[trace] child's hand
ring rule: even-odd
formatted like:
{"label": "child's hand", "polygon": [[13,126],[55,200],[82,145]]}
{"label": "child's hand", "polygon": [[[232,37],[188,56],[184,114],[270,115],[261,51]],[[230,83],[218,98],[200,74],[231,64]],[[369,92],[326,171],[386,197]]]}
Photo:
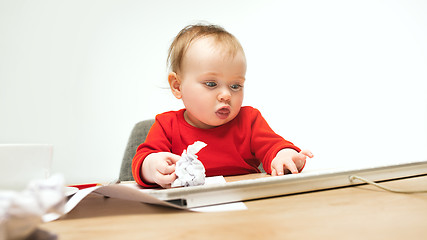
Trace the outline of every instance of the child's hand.
{"label": "child's hand", "polygon": [[301,168],[305,165],[306,159],[307,157],[312,158],[313,154],[309,151],[307,150],[303,150],[299,153],[296,151],[292,149],[283,149],[277,153],[276,157],[272,160],[271,165],[271,171],[272,169],[271,175],[274,176],[278,176],[282,175],[287,172],[294,174],[294,173],[298,173]]}
{"label": "child's hand", "polygon": [[180,158],[180,156],[169,152],[160,152],[158,153],[153,153],[148,155],[145,159],[143,163],[142,170],[142,176],[144,181],[151,183],[155,183],[159,185],[164,188],[170,188],[171,184],[177,177],[175,173],[175,169],[176,163]]}

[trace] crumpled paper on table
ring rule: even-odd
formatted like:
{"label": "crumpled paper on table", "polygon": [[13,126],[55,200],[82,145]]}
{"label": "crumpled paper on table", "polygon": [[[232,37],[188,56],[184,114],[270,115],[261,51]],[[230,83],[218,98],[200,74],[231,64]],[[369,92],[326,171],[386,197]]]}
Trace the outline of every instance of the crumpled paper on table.
{"label": "crumpled paper on table", "polygon": [[192,186],[203,185],[205,182],[205,169],[202,163],[198,159],[197,153],[203,148],[208,145],[205,142],[197,141],[193,144],[188,146],[186,151],[185,148],[181,156],[180,160],[177,161],[175,171],[177,178],[172,184],[171,187],[188,186]]}
{"label": "crumpled paper on table", "polygon": [[42,217],[46,214],[53,213],[62,214],[64,209],[65,199],[64,178],[60,175],[54,175],[48,179],[42,180],[35,180],[29,183],[28,187],[24,190],[20,192],[12,191],[4,191],[0,190],[0,240],[9,239],[24,239],[36,231],[39,224],[42,223]]}

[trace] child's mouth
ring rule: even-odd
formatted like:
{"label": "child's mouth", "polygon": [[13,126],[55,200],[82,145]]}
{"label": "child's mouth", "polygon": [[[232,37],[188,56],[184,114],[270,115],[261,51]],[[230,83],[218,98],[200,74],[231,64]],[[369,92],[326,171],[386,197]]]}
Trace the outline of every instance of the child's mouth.
{"label": "child's mouth", "polygon": [[230,114],[230,109],[226,107],[224,107],[222,108],[217,111],[216,110],[216,115],[221,119],[226,119]]}

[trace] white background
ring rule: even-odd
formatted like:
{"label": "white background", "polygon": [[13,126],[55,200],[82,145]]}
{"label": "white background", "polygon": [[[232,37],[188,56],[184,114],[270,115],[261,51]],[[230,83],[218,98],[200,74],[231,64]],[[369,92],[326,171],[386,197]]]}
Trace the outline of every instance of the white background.
{"label": "white background", "polygon": [[166,60],[168,47],[176,33],[186,25],[203,21],[222,25],[240,40],[246,52],[248,66],[244,105],[251,105],[259,109],[275,131],[302,148],[309,148],[316,157],[307,163],[307,168],[318,168],[338,166],[359,166],[427,160],[427,13],[427,2],[406,0],[388,1],[371,0],[367,1],[249,1],[245,0],[233,1],[175,1],[169,0],[157,1],[101,0],[97,1],[17,0],[0,0],[0,143],[45,143],[54,145],[53,172],[62,172],[69,183],[106,182],[118,177],[121,161],[131,129],[139,121],[152,118],[158,113],[184,107],[168,90]]}

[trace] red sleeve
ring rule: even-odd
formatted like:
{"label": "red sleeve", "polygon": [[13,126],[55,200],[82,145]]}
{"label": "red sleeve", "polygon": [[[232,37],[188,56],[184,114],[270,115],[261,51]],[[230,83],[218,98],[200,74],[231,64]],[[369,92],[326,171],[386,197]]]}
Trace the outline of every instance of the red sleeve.
{"label": "red sleeve", "polygon": [[159,186],[156,184],[144,182],[142,177],[141,172],[142,165],[144,160],[149,154],[159,152],[171,152],[171,145],[170,140],[167,133],[170,129],[159,121],[159,116],[156,116],[156,119],[150,130],[144,143],[139,146],[133,159],[132,164],[132,173],[135,180],[138,184],[144,187],[150,187],[148,188],[157,187]]}
{"label": "red sleeve", "polygon": [[250,119],[252,119],[252,134],[251,147],[254,152],[256,157],[262,162],[264,169],[266,173],[271,174],[271,162],[280,150],[287,148],[291,148],[299,152],[302,151],[291,142],[286,140],[282,137],[273,131],[257,109],[253,109]]}

